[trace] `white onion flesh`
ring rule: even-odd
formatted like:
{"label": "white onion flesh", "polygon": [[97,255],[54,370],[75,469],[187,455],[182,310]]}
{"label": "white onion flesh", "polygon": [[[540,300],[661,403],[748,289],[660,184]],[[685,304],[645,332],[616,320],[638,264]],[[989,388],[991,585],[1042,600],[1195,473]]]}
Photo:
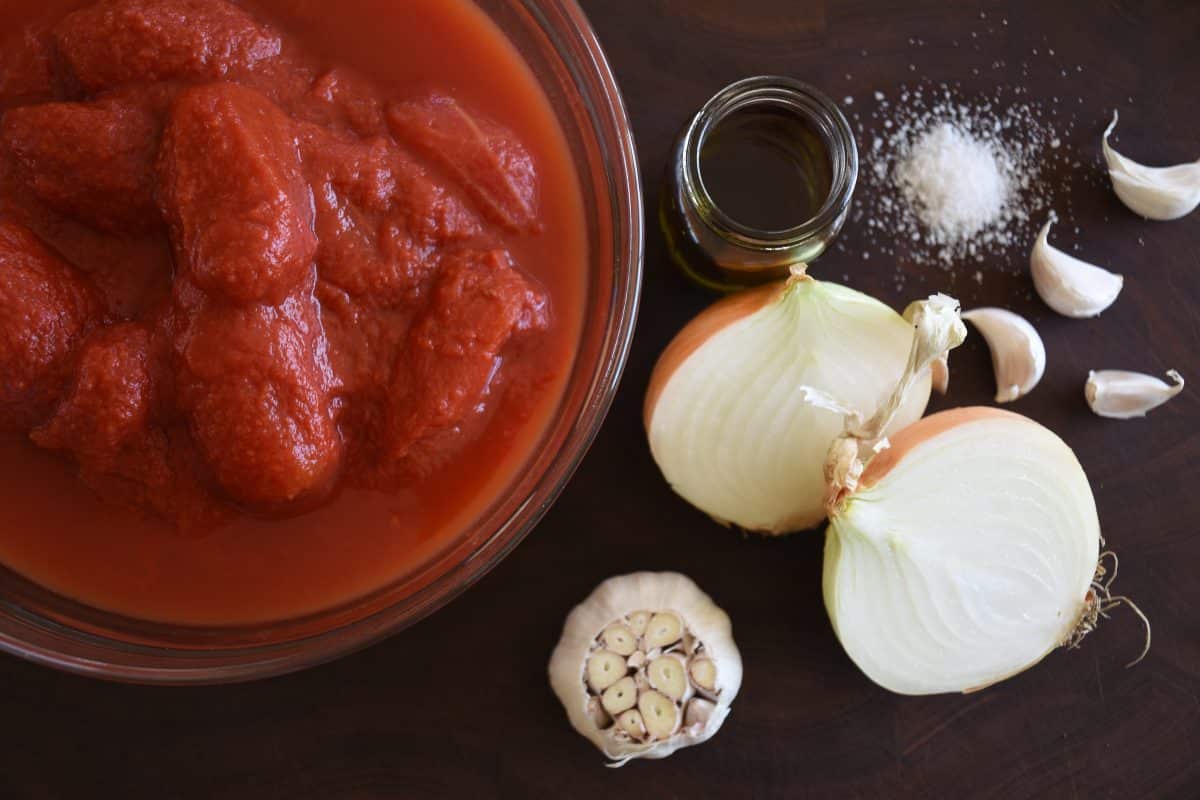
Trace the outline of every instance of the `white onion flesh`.
{"label": "white onion flesh", "polygon": [[826,543],[823,593],[833,626],[847,653],[869,678],[890,691],[914,695],[968,691],[996,683],[1035,664],[1069,638],[1082,617],[1099,558],[1100,529],[1093,495],[1084,471],[1070,448],[1049,430],[1024,417],[996,409],[967,408],[932,415],[892,438],[892,448],[867,465],[858,489],[832,512]]}
{"label": "white onion flesh", "polygon": [[[820,406],[822,396],[866,418],[874,412],[902,376],[913,341],[913,327],[886,305],[844,286],[805,278],[727,299],[712,307],[686,327],[658,363],[647,400],[646,421],[652,454],[669,483],[683,498],[722,523],[764,533],[785,533],[817,525],[825,516],[823,465],[831,443],[844,429],[844,414]],[[927,369],[906,396],[888,431],[898,430],[920,418],[930,397],[930,377]]]}

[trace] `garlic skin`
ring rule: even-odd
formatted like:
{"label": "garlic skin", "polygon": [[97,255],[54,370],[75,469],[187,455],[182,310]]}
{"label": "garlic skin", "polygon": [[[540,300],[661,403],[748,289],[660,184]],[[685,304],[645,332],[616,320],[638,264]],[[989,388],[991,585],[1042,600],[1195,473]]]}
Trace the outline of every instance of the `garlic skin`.
{"label": "garlic skin", "polygon": [[1064,644],[1075,644],[1087,630],[1098,603],[1093,587],[1099,561],[1100,529],[1094,498],[1085,473],[1070,448],[1048,429],[1022,416],[994,408],[962,408],[931,415],[893,436],[889,447],[869,462],[855,489],[833,509],[826,541],[823,582],[824,598],[832,625],[848,655],[870,679],[892,692],[913,695],[974,691],[1018,674]]}
{"label": "garlic skin", "polygon": [[[651,451],[663,475],[677,494],[722,524],[767,534],[783,534],[815,526],[824,519],[822,466],[831,441],[841,432],[844,410],[868,417],[904,370],[913,330],[895,311],[871,297],[842,286],[799,274],[784,282],[733,295],[707,309],[682,330],[660,358],[650,382],[645,405],[645,423]],[[906,396],[892,428],[897,430],[921,417],[930,396],[931,377],[927,368]]]}
{"label": "garlic skin", "polygon": [[1103,135],[1102,148],[1115,192],[1120,200],[1131,210],[1149,220],[1168,221],[1178,219],[1191,213],[1200,203],[1200,160],[1168,167],[1148,167],[1125,157],[1113,150],[1108,139],[1118,123],[1118,113],[1114,110],[1113,118]]}
{"label": "garlic skin", "polygon": [[1033,282],[1038,295],[1050,308],[1067,317],[1086,318],[1097,316],[1115,302],[1123,287],[1123,277],[1078,259],[1048,244],[1048,234],[1055,219],[1052,215],[1039,234],[1032,251],[1030,260]]}
{"label": "garlic skin", "polygon": [[1044,374],[1046,362],[1046,352],[1042,339],[1034,327],[1023,317],[1005,309],[986,307],[961,313],[962,319],[972,322],[979,330],[988,345],[992,358],[997,388],[995,403],[1011,402],[1029,393],[1038,383]]}
{"label": "garlic skin", "polygon": [[[549,661],[549,680],[573,727],[614,762],[609,766],[621,766],[635,758],[665,758],[679,749],[704,742],[715,734],[727,717],[742,680],[742,660],[732,637],[730,618],[692,581],[680,573],[641,572],[607,579],[569,614],[560,640]],[[616,718],[597,712],[596,693],[588,687],[588,664],[593,655],[604,650],[604,631],[619,623],[635,631],[639,626],[626,621],[638,616],[647,626],[638,635],[641,645],[678,635],[676,640],[655,648],[641,647],[633,654],[642,656],[628,665],[637,694],[635,705],[622,696]]]}
{"label": "garlic skin", "polygon": [[[949,369],[949,354],[947,351],[930,365],[931,385],[932,390],[943,396],[948,393],[950,376]],[[907,306],[902,315],[903,319],[912,325],[916,314],[924,301],[914,301]]]}
{"label": "garlic skin", "polygon": [[823,468],[825,483],[824,507],[827,516],[833,516],[845,497],[856,490],[867,463],[892,446],[886,433],[894,428],[896,419],[914,385],[940,360],[947,359],[949,351],[961,344],[968,334],[960,315],[960,303],[952,297],[940,293],[912,304],[906,312],[912,326],[912,340],[903,373],[869,419],[852,412],[843,412],[843,431],[830,445]]}
{"label": "garlic skin", "polygon": [[1166,373],[1173,383],[1170,385],[1153,376],[1140,373],[1115,370],[1090,371],[1085,388],[1085,397],[1091,410],[1099,416],[1114,419],[1130,419],[1144,417],[1150,411],[1165,403],[1183,391],[1185,384],[1184,379],[1178,371],[1171,370]]}

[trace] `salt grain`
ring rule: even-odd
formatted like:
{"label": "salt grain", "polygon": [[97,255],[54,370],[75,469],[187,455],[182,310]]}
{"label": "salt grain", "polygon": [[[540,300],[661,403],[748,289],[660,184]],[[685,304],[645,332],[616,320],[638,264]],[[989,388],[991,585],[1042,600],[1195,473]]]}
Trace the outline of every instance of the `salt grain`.
{"label": "salt grain", "polygon": [[[1068,187],[1060,185],[1069,154],[1058,134],[1072,134],[1075,122],[1069,121],[1057,132],[1038,103],[1017,101],[1012,98],[1025,93],[1021,87],[998,87],[995,93],[964,100],[957,87],[923,82],[915,87],[896,87],[899,103],[889,108],[877,91],[875,110],[863,109],[871,147],[865,148],[861,173],[865,188],[855,214],[866,242],[881,254],[895,255],[894,247],[899,245],[905,258],[941,264],[947,268],[973,262],[990,268],[1017,269],[1054,195]],[[1043,177],[1044,166],[1053,166],[1057,174],[1053,180]]]}
{"label": "salt grain", "polygon": [[1003,152],[991,143],[976,138],[969,132],[951,122],[940,122],[921,133],[900,160],[895,171],[895,182],[905,200],[915,211],[920,220],[930,232],[934,243],[951,244],[967,240],[998,220],[1011,200],[1013,189],[1010,177],[1014,167]]}

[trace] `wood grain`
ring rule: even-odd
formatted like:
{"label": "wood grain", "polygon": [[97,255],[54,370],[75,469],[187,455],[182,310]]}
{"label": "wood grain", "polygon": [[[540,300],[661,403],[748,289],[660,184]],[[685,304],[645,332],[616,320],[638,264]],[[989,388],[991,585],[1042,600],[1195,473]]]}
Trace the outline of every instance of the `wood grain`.
{"label": "wood grain", "polygon": [[[1126,292],[1102,320],[1082,322],[1057,318],[1028,295],[1028,277],[948,275],[940,269],[902,263],[907,286],[897,291],[894,264],[854,256],[864,243],[853,226],[820,267],[898,307],[930,290],[955,292],[967,306],[999,303],[1028,315],[1045,335],[1050,365],[1041,387],[1012,407],[1053,428],[1076,450],[1095,486],[1105,534],[1122,557],[1119,590],[1134,597],[1154,622],[1154,647],[1145,662],[1129,671],[1122,666],[1140,650],[1142,633],[1133,615],[1118,613],[1076,651],[1055,653],[1032,671],[973,696],[910,698],[889,695],[858,674],[833,637],[820,598],[822,539],[813,533],[778,541],[743,539],[716,526],[672,495],[650,460],[639,415],[654,359],[683,324],[712,299],[675,275],[656,230],[648,233],[644,308],[629,370],[606,428],[562,499],[528,541],[475,588],[430,620],[365,652],[301,674],[245,686],[171,689],[110,685],[62,675],[9,658],[1,658],[0,798],[730,797],[735,798],[1200,798],[1200,534],[1200,392],[1191,389],[1144,421],[1112,422],[1089,415],[1081,391],[1088,368],[1178,369],[1200,387],[1200,213],[1176,223],[1149,224],[1130,215],[1108,192],[1097,190],[1073,202],[1088,256],[1127,275]],[[1200,156],[1200,105],[1193,94],[1200,71],[1200,4],[1188,1],[946,2],[939,0],[737,0],[585,0],[624,89],[638,140],[649,208],[655,208],[665,156],[678,129],[702,102],[729,81],[754,73],[781,72],[812,82],[836,97],[891,90],[914,75],[962,82],[966,94],[1020,81],[1034,100],[1070,97],[1081,123],[1073,142],[1094,170],[1100,134],[1115,104],[1122,109],[1121,145],[1133,156],[1166,164]],[[599,754],[571,730],[545,679],[545,665],[567,611],[605,577],[658,567],[684,570],[730,612],[745,661],[745,685],[726,726],[712,742],[662,761],[606,771]],[[955,356],[950,396],[938,406],[989,404],[993,391],[986,347],[976,335]],[[1032,48],[1055,49],[1055,58],[1032,58]],[[1084,67],[1064,78],[1058,67]]]}

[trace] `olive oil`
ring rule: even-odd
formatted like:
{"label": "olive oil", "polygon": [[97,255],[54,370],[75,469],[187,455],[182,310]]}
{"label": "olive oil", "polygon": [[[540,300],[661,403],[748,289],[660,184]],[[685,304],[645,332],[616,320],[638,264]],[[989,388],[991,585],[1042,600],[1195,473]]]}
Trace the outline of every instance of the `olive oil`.
{"label": "olive oil", "polygon": [[694,282],[719,291],[732,291],[784,277],[795,264],[811,262],[827,249],[846,219],[857,176],[857,149],[849,125],[833,101],[806,84],[783,77],[763,76],[734,83],[712,98],[686,127],[675,147],[659,209],[659,218],[673,262]]}
{"label": "olive oil", "polygon": [[832,170],[828,148],[808,119],[793,111],[773,106],[757,107],[752,106],[735,112],[715,126],[700,151],[700,177],[715,205],[732,220],[746,227],[767,232],[778,232],[794,228],[815,217],[829,196],[832,185]]}

